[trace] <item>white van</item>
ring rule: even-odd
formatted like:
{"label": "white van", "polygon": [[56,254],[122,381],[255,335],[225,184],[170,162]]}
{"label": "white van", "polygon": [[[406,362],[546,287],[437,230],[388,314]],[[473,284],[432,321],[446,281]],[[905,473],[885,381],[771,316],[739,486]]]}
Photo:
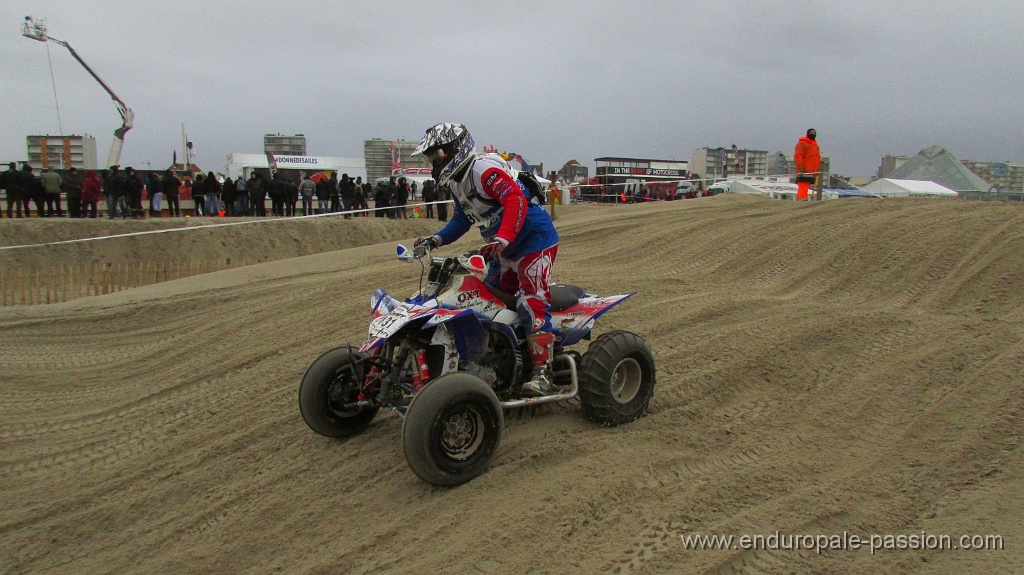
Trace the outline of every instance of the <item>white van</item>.
{"label": "white van", "polygon": [[674,194],[674,199],[678,200],[683,199],[691,198],[695,197],[696,189],[692,182],[680,181],[677,184]]}
{"label": "white van", "polygon": [[711,196],[732,191],[732,187],[731,182],[725,181],[721,181],[723,182],[718,182],[708,187],[706,195]]}

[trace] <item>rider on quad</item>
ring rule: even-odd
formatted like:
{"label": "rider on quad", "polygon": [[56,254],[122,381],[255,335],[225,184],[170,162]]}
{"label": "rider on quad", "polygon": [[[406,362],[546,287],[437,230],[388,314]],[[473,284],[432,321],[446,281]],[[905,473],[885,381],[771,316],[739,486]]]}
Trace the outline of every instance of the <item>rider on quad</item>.
{"label": "rider on quad", "polygon": [[486,283],[499,291],[517,295],[517,309],[523,321],[533,369],[530,380],[522,385],[522,395],[535,397],[551,393],[553,380],[551,364],[555,339],[550,321],[550,273],[557,251],[559,238],[550,217],[540,204],[527,198],[525,186],[501,156],[496,154],[478,155],[469,131],[464,124],[442,123],[429,128],[412,155],[423,154],[431,163],[433,177],[439,189],[448,187],[454,199],[455,215],[441,231],[430,237],[416,239],[416,245],[427,244],[433,249],[456,241],[475,225],[487,243],[478,251],[489,263]]}

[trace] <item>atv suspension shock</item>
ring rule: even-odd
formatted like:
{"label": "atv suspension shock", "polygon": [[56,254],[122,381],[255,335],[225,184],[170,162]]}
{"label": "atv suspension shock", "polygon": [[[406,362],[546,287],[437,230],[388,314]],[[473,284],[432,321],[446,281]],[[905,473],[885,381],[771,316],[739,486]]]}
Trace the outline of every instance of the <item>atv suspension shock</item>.
{"label": "atv suspension shock", "polygon": [[414,390],[418,392],[430,379],[429,367],[427,362],[425,353],[423,349],[417,349],[416,358],[417,369],[413,376],[413,384]]}
{"label": "atv suspension shock", "polygon": [[381,381],[381,376],[388,368],[389,363],[387,359],[382,356],[382,348],[373,351],[374,354],[364,359],[364,365],[369,365],[370,368],[363,380],[362,388],[357,398],[361,401],[366,401],[373,395]]}
{"label": "atv suspension shock", "polygon": [[414,365],[410,370],[409,360],[414,350],[411,342],[403,339],[398,345],[397,350],[393,349],[393,358],[390,362],[381,387],[381,396],[386,398],[391,395],[392,390],[396,388],[406,393],[416,393],[414,374],[418,371]]}

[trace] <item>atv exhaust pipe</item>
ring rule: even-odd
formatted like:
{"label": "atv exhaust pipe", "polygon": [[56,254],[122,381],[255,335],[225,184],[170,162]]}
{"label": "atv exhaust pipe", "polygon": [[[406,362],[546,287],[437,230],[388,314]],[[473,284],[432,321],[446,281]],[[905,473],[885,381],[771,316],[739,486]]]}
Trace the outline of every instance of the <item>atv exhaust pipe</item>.
{"label": "atv exhaust pipe", "polygon": [[565,400],[576,397],[578,390],[578,380],[577,367],[575,361],[571,355],[565,354],[554,357],[556,361],[563,359],[569,363],[569,370],[559,370],[555,375],[564,375],[567,371],[570,375],[571,384],[566,391],[555,394],[537,397],[526,398],[510,401],[500,402],[501,408],[515,408]]}

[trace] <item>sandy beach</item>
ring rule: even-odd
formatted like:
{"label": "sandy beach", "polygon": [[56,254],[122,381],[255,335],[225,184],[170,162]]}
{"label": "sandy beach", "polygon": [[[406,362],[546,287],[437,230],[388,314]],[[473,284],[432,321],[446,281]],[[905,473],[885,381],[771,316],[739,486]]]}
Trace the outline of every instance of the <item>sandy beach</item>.
{"label": "sandy beach", "polygon": [[[1024,459],[1019,446],[1024,418],[1024,206],[954,200],[890,199],[800,203],[726,194],[709,198],[622,206],[578,205],[557,207],[560,246],[553,279],[602,295],[638,292],[599,320],[597,334],[624,328],[644,336],[657,361],[657,385],[648,415],[628,425],[604,429],[587,421],[575,401],[508,412],[502,447],[488,473],[454,489],[420,482],[404,462],[399,415],[382,411],[363,434],[342,441],[323,438],[306,427],[297,409],[298,384],[307,366],[325,350],[364,339],[373,289],[405,297],[416,289],[420,267],[395,260],[395,245],[439,229],[437,221],[322,218],[258,223],[0,251],[3,273],[52,263],[251,260],[264,255],[269,261],[55,304],[0,306],[0,573],[260,573],[340,574],[398,573],[836,574],[1023,573]],[[694,549],[684,537],[773,535],[901,535],[1000,536],[1003,549],[742,549]],[[5,220],[0,220],[0,247],[182,227],[186,220]],[[473,231],[451,249],[455,254],[481,243]],[[225,222],[195,218],[189,227]]]}

